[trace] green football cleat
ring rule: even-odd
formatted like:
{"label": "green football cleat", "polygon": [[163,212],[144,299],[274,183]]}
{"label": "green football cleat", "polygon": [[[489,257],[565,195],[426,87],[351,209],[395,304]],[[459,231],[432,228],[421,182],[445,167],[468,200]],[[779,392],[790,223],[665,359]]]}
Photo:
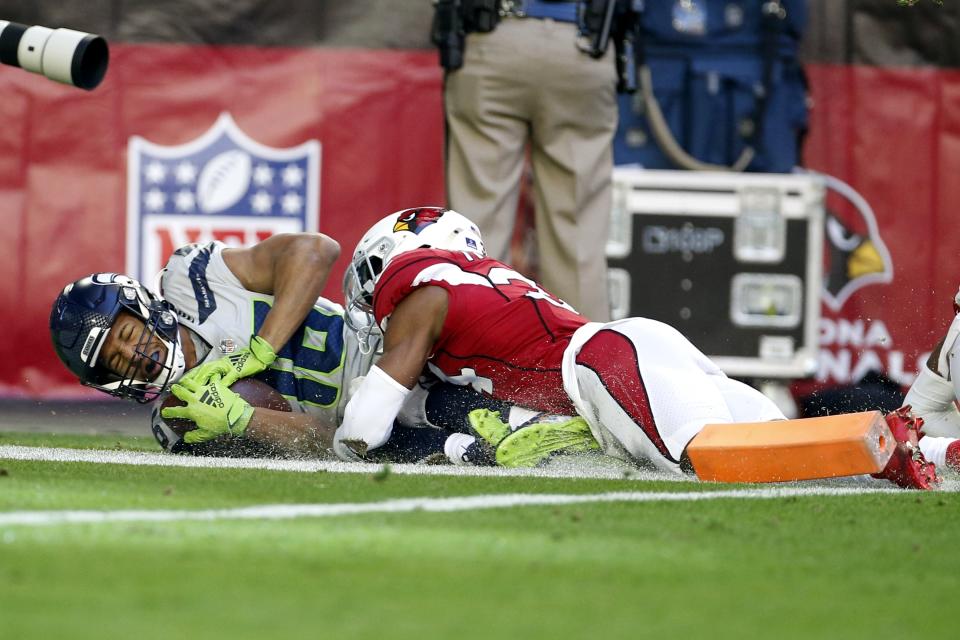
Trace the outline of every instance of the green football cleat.
{"label": "green football cleat", "polygon": [[510,429],[509,425],[501,421],[499,412],[486,409],[476,409],[468,413],[468,420],[473,431],[489,445],[495,447],[510,433]]}
{"label": "green football cleat", "polygon": [[475,409],[468,416],[471,427],[494,451],[497,464],[504,467],[534,467],[555,454],[569,454],[599,451],[600,447],[592,435],[589,426],[583,418],[543,414],[513,430],[500,419],[499,413],[485,409]]}

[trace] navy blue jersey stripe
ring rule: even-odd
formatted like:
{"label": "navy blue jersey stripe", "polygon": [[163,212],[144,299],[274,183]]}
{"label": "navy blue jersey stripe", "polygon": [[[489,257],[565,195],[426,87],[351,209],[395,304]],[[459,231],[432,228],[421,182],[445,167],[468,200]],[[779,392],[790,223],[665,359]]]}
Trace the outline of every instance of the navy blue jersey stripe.
{"label": "navy blue jersey stripe", "polygon": [[198,323],[203,324],[208,317],[217,310],[216,297],[208,282],[206,274],[211,256],[211,245],[198,252],[197,256],[191,261],[188,274],[191,282],[198,307]]}

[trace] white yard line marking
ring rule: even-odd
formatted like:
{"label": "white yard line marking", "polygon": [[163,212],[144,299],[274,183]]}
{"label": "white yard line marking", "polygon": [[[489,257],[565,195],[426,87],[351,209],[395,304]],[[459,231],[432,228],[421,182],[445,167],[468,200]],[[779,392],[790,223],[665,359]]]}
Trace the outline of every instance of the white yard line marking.
{"label": "white yard line marking", "polygon": [[[384,466],[379,464],[349,463],[336,461],[190,457],[161,453],[16,446],[0,444],[0,459],[38,461],[220,469],[257,469],[289,472],[312,473],[320,472],[374,474],[383,472]],[[689,477],[660,472],[634,469],[619,461],[600,456],[572,457],[554,459],[547,468],[527,469],[508,469],[491,467],[435,466],[416,464],[390,464],[390,472],[403,475],[566,478],[571,479],[612,479],[640,481],[692,482]],[[760,497],[779,497],[786,491],[797,491],[796,495],[844,495],[854,493],[901,492],[890,484],[862,476],[776,485],[757,491],[774,493]],[[673,496],[686,494],[668,494],[668,500],[697,500],[710,495],[725,497],[725,492],[695,493],[692,498],[677,498]],[[941,485],[940,491],[960,492],[960,480],[953,476]],[[751,493],[733,490],[734,497],[752,497]],[[658,496],[651,493],[638,493],[637,496]],[[343,505],[332,505],[338,510]]]}
{"label": "white yard line marking", "polygon": [[562,494],[513,494],[442,498],[423,498],[401,499],[367,503],[262,505],[228,509],[202,510],[132,510],[98,511],[93,510],[27,511],[0,513],[0,526],[41,526],[67,524],[90,524],[124,522],[159,522],[245,520],[280,520],[302,518],[316,518],[376,513],[449,512],[499,508],[620,502],[644,503],[649,502],[690,502],[723,499],[770,499],[794,497],[837,496],[890,493],[902,493],[896,489],[880,489],[829,487],[788,487],[684,493],[656,492],[617,492],[578,495]]}
{"label": "white yard line marking", "polygon": [[[335,461],[237,458],[210,458],[173,455],[164,453],[37,447],[2,445],[0,449],[0,459],[27,460],[58,462],[76,462],[176,467],[207,468],[257,469],[294,472],[377,473],[382,471],[384,465]],[[663,473],[635,470],[616,460],[596,456],[588,458],[568,459],[544,468],[530,469],[514,469],[444,465],[404,464],[390,464],[390,471],[397,474],[456,476],[547,477],[563,478],[567,477],[590,478],[690,481],[687,477]]]}

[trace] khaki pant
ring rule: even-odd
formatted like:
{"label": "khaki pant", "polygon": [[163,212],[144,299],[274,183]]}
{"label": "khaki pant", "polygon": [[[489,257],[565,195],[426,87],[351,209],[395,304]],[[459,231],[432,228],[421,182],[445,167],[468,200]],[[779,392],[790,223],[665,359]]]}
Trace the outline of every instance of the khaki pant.
{"label": "khaki pant", "polygon": [[611,51],[598,61],[576,49],[576,25],[549,20],[505,18],[492,33],[467,35],[464,67],[447,74],[444,93],[447,129],[446,180],[448,205],[478,223],[490,257],[509,262],[510,241],[515,220],[526,148],[529,143],[534,178],[535,220],[540,266],[539,282],[594,321],[609,320],[605,248],[611,204],[612,140],[617,124],[616,75]]}

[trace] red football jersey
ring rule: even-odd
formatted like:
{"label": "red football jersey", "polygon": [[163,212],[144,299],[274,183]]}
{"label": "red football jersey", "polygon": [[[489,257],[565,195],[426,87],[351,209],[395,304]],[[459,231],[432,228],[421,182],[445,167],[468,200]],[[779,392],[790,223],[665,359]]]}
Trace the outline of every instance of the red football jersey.
{"label": "red football jersey", "polygon": [[374,313],[378,323],[390,316],[396,306],[415,289],[426,286],[445,288],[449,296],[448,311],[441,335],[428,362],[432,371],[440,377],[459,384],[468,384],[499,399],[533,409],[571,415],[576,412],[563,387],[561,372],[562,355],[573,333],[588,320],[570,307],[503,263],[473,254],[432,249],[418,249],[401,255],[390,261],[377,283],[374,295]]}

